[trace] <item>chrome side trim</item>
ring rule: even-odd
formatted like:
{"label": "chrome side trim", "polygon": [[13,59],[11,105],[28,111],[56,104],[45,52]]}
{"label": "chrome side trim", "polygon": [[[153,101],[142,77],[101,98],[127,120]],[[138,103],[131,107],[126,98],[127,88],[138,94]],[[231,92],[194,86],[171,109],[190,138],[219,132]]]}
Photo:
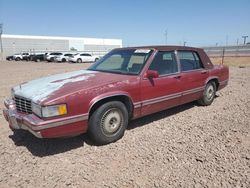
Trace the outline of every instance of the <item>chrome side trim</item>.
{"label": "chrome side trim", "polygon": [[198,87],[200,88],[196,88],[189,90],[185,91],[181,94],[184,95],[182,96],[191,94],[202,91],[206,88],[204,87]]}
{"label": "chrome side trim", "polygon": [[144,106],[157,103],[160,102],[166,101],[172,99],[176,98],[181,96],[181,93],[175,93],[177,94],[173,94],[164,96],[151,99],[142,101],[142,106]]}
{"label": "chrome side trim", "polygon": [[142,107],[141,106],[141,102],[135,102],[137,103],[133,103],[135,109],[136,108]]}
{"label": "chrome side trim", "polygon": [[77,123],[75,122],[83,121],[88,119],[88,114],[83,114],[75,116],[69,118],[69,119],[64,120],[50,123],[44,125],[36,126],[32,126],[32,129],[36,131],[42,130],[45,129],[52,128],[60,126],[65,125],[72,123]]}
{"label": "chrome side trim", "polygon": [[175,99],[175,98],[187,95],[199,92],[204,90],[206,88],[203,86],[201,87],[196,88],[189,90],[187,90],[183,92],[179,92],[174,94],[163,96],[155,98],[142,101],[134,103],[133,102],[134,108],[138,108],[142,106],[146,106],[148,105],[157,103],[173,99]]}

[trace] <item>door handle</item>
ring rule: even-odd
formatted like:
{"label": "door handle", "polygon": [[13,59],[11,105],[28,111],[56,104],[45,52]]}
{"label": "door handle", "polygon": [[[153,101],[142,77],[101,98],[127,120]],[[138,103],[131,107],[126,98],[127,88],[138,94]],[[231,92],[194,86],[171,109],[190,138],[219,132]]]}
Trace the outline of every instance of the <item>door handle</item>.
{"label": "door handle", "polygon": [[206,70],[204,70],[200,72],[202,73],[200,74],[205,74],[209,71]]}
{"label": "door handle", "polygon": [[179,79],[181,78],[181,75],[176,75],[178,76],[175,76],[172,78]]}

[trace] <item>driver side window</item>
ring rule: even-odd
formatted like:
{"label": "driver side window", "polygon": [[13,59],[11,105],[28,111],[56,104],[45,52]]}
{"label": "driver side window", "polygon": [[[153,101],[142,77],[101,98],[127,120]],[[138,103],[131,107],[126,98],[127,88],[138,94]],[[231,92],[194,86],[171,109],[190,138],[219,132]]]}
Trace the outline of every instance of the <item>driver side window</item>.
{"label": "driver side window", "polygon": [[159,75],[163,75],[170,74],[178,72],[178,67],[174,52],[165,52],[161,51],[157,53],[150,66],[149,69],[150,70],[158,71]]}

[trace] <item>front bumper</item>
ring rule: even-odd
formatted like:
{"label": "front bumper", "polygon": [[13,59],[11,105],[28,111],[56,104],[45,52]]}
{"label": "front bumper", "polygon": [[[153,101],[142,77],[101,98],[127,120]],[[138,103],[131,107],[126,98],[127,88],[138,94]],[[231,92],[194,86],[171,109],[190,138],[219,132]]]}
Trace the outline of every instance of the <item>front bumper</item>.
{"label": "front bumper", "polygon": [[87,124],[88,114],[83,114],[72,116],[66,117],[62,117],[54,119],[44,120],[40,118],[33,114],[26,114],[18,112],[17,111],[15,107],[14,101],[8,99],[4,101],[4,102],[6,109],[3,110],[3,114],[5,118],[9,123],[9,125],[12,130],[15,129],[21,129],[26,130],[33,134],[35,136],[39,138],[50,138],[70,136],[78,135],[87,131]]}

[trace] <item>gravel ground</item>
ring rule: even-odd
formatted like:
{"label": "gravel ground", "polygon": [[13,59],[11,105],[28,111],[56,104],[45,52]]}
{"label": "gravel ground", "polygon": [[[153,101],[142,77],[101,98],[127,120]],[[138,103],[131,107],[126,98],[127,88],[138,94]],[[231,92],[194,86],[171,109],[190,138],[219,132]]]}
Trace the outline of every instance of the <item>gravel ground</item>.
{"label": "gravel ground", "polygon": [[[230,67],[230,79],[229,86],[217,93],[217,97],[212,105],[207,107],[198,106],[194,103],[188,104],[148,116],[131,122],[123,138],[115,143],[104,146],[93,146],[85,135],[66,139],[41,140],[26,132],[20,132],[14,136],[2,114],[0,114],[0,187],[134,187],[250,187],[250,67],[242,68]],[[0,107],[2,112],[4,99],[10,95],[10,87],[22,82],[50,74],[85,68],[89,64],[68,64],[13,62],[0,62]]]}

